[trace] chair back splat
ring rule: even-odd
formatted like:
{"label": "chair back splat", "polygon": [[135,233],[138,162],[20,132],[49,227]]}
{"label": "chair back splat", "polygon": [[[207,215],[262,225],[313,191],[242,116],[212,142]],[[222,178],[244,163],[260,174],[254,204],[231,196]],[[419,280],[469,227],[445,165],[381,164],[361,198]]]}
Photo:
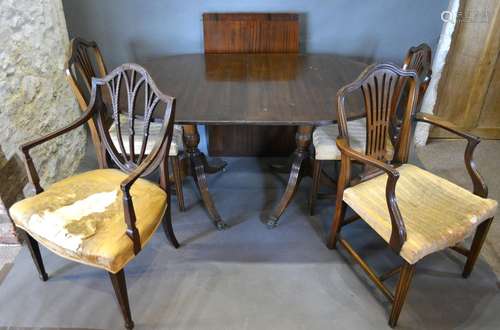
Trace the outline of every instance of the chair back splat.
{"label": "chair back splat", "polygon": [[391,64],[380,64],[368,67],[354,82],[342,88],[337,94],[338,102],[338,115],[339,135],[345,137],[349,142],[346,111],[344,104],[347,95],[360,90],[363,96],[366,115],[366,154],[379,160],[386,160],[389,126],[391,115],[395,110],[397,104],[395,100],[399,99],[402,89],[398,88],[403,80],[408,80],[409,86],[409,94],[401,125],[405,129],[401,133],[400,139],[395,149],[394,160],[399,163],[407,162],[411,138],[402,135],[411,135],[412,127],[411,115],[415,112],[418,99],[417,91],[420,87],[420,80],[415,72],[403,70]]}
{"label": "chair back splat", "polygon": [[[146,70],[137,64],[123,64],[103,78],[92,78],[92,98],[90,107],[96,107],[94,117],[98,127],[99,136],[105,149],[109,154],[112,161],[122,170],[126,172],[131,172],[140,167],[145,169],[141,176],[146,176],[152,173],[167,156],[170,146],[174,122],[175,106],[175,98],[164,94],[159,90]],[[148,140],[151,123],[156,120],[164,123],[156,144],[146,157],[147,144],[152,142]],[[105,90],[110,97],[113,124],[117,129],[112,133],[105,127],[106,109],[101,96]],[[140,120],[143,125],[140,136],[136,135],[135,120]],[[135,149],[135,139],[141,141],[139,150]],[[116,134],[117,145],[116,147],[110,134]]]}
{"label": "chair back splat", "polygon": [[[92,41],[88,41],[81,38],[73,38],[70,43],[69,56],[65,65],[65,71],[66,77],[73,92],[82,111],[86,110],[90,100],[92,85],[92,77],[103,77],[107,75],[107,70],[100,50],[96,42]],[[92,118],[88,123],[91,136],[97,156],[100,168],[106,167],[102,161],[103,157],[99,138],[96,125]]]}
{"label": "chair back splat", "polygon": [[[420,87],[418,91],[417,112],[419,111],[424,96],[432,76],[431,64],[432,58],[432,52],[430,47],[426,43],[410,48],[407,53],[402,68],[409,71],[415,71],[421,82]],[[398,93],[398,98],[393,100],[397,103],[393,108],[394,113],[391,114],[391,120],[389,129],[391,141],[394,146],[398,143],[404,111],[405,92],[405,79],[400,79],[397,89]]]}

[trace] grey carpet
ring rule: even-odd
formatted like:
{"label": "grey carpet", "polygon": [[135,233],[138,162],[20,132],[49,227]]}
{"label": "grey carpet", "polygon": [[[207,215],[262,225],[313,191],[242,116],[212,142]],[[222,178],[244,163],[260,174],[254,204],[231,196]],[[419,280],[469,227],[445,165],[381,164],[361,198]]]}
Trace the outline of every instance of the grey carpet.
{"label": "grey carpet", "polygon": [[[286,211],[279,226],[272,230],[267,230],[262,221],[281,196],[287,178],[268,173],[265,160],[236,158],[230,160],[228,171],[211,176],[209,180],[215,202],[222,216],[232,226],[227,231],[217,232],[209,220],[189,179],[184,185],[188,210],[182,214],[173,206],[174,228],[182,247],[176,250],[169,244],[162,231],[158,231],[150,243],[125,269],[132,312],[137,329],[386,329],[390,305],[343,250],[331,251],[323,245],[333,212],[333,203],[328,201],[318,203],[318,215],[307,217],[306,203],[310,180],[305,179],[294,201]],[[109,329],[121,328],[123,323],[109,280],[105,272],[71,262],[43,250],[43,255],[50,278],[48,282],[39,281],[28,251],[24,248],[0,287],[0,326],[13,327]],[[447,251],[426,257],[419,265],[399,322],[399,329],[498,329],[500,322],[500,294],[495,275],[487,264],[480,260],[468,281],[460,278],[464,258]],[[398,265],[398,259],[364,223],[359,222],[347,227],[346,235],[380,273]],[[387,282],[394,288],[395,278]]]}

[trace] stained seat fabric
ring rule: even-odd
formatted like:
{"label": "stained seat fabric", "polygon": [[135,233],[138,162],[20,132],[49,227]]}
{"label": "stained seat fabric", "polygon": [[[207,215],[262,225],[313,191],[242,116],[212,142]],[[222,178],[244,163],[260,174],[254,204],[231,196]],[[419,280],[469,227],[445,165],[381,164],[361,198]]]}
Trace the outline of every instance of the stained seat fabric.
{"label": "stained seat fabric", "polygon": [[[62,257],[93,266],[115,273],[122,269],[134,256],[132,240],[125,233],[127,228],[124,218],[124,211],[120,183],[127,177],[126,173],[113,169],[100,169],[79,174],[62,180],[52,185],[42,193],[15,203],[9,210],[11,216],[16,225],[24,230],[44,246]],[[139,179],[132,185],[131,192],[136,218],[136,223],[142,246],[148,241],[161,221],[166,207],[166,193],[157,185],[144,179]]]}
{"label": "stained seat fabric", "polygon": [[[480,223],[494,216],[497,209],[497,201],[490,199],[482,198],[453,183],[411,164],[404,164],[396,169],[401,174],[396,186],[396,198],[407,232],[407,239],[403,245],[400,254],[406,261],[412,264],[429,254],[457,244],[472,234]],[[348,205],[387,242],[389,242],[392,229],[385,193],[387,179],[387,175],[382,175],[349,188],[344,191],[343,200]]]}

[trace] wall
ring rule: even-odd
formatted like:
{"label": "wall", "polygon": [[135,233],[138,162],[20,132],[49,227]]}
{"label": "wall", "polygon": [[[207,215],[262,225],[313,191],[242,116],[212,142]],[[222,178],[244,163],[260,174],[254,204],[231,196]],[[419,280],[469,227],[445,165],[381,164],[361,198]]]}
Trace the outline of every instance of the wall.
{"label": "wall", "polygon": [[390,60],[400,63],[406,51],[411,46],[425,41],[433,47],[437,44],[442,24],[440,13],[448,8],[448,0],[379,0],[375,1],[359,0],[252,0],[238,1],[216,0],[150,0],[146,1],[132,0],[89,0],[83,1],[63,0],[70,35],[96,40],[101,46],[110,68],[127,61],[138,61],[159,55],[179,53],[198,53],[203,51],[202,23],[201,18],[202,12],[301,12],[302,48],[310,52],[330,52],[354,56],[365,61],[381,60]]}
{"label": "wall", "polygon": [[[69,43],[61,0],[2,0],[0,8],[0,90],[0,176],[2,180],[0,187],[0,224],[5,221],[7,208],[21,196],[26,182],[26,173],[20,159],[19,145],[22,143],[52,131],[69,123],[80,115],[79,109],[65,79],[63,71],[66,50]],[[40,174],[42,184],[51,182],[75,172],[84,153],[86,137],[85,131],[80,129],[35,149],[31,153]]]}

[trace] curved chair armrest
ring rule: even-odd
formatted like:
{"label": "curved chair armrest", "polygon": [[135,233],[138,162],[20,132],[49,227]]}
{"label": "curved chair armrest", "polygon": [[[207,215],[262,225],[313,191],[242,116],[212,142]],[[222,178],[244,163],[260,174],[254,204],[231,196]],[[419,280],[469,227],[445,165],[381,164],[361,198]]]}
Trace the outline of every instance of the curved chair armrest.
{"label": "curved chair armrest", "polygon": [[82,116],[68,125],[53,132],[41,137],[22,144],[20,147],[20,151],[21,151],[24,157],[24,162],[30,183],[34,186],[37,194],[43,192],[43,188],[40,186],[39,177],[29,152],[32,148],[53,139],[66,133],[84,124],[91,118],[94,111],[93,108],[89,107]]}
{"label": "curved chair armrest", "polygon": [[343,156],[359,161],[365,164],[373,166],[385,172],[388,176],[386,187],[386,197],[388,209],[390,215],[392,228],[390,240],[389,244],[394,251],[399,252],[407,237],[406,230],[397,202],[395,192],[397,180],[399,179],[399,172],[392,166],[367,155],[358,152],[349,147],[347,140],[343,137],[338,137],[336,141],[337,145]]}
{"label": "curved chair armrest", "polygon": [[476,136],[463,131],[458,128],[453,124],[434,115],[422,113],[418,113],[415,117],[417,121],[428,123],[449,131],[467,140],[467,145],[464,156],[465,165],[468,173],[473,183],[473,193],[481,197],[486,198],[488,195],[488,190],[487,186],[479,172],[473,158],[473,154],[476,147],[480,142],[480,138]]}
{"label": "curved chair armrest", "polygon": [[[155,160],[159,157],[161,152],[163,152],[163,157],[167,157],[168,151],[170,147],[170,143],[167,143],[168,149],[163,148],[159,145],[155,147],[142,163],[129,174],[127,178],[122,181],[120,185],[123,195],[123,202],[125,221],[127,226],[126,235],[132,240],[133,244],[134,254],[138,254],[142,250],[139,232],[136,226],[136,217],[131,194],[129,193],[132,186],[143,174]],[[169,194],[168,188],[165,193]]]}
{"label": "curved chair armrest", "polygon": [[419,121],[428,123],[439,127],[455,134],[468,140],[475,140],[480,141],[480,139],[476,136],[468,133],[458,128],[454,124],[439,117],[434,115],[420,112],[415,115],[416,120]]}

